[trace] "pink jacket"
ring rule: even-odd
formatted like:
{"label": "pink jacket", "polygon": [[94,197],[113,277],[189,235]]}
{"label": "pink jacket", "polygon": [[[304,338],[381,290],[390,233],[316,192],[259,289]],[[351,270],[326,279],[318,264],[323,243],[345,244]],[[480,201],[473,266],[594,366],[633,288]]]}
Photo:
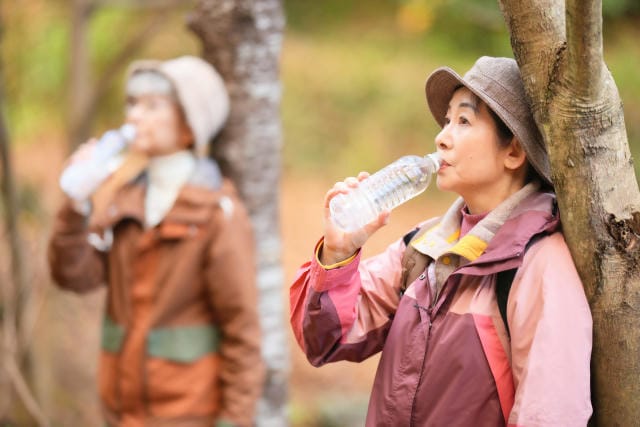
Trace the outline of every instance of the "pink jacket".
{"label": "pink jacket", "polygon": [[[559,219],[552,194],[538,192],[531,184],[510,198],[459,239],[462,199],[455,203],[443,217],[426,222],[429,231],[411,244],[430,259],[425,271],[400,296],[401,262],[406,245],[401,238],[377,256],[361,261],[359,255],[338,268],[326,269],[315,259],[302,266],[290,290],[291,322],[298,343],[314,366],[339,360],[361,361],[382,350],[367,414],[366,426],[585,426],[591,414],[590,391],[591,315],[579,277],[559,227]],[[495,279],[497,272],[518,267],[508,300],[507,315],[510,332],[509,338],[496,302]]]}

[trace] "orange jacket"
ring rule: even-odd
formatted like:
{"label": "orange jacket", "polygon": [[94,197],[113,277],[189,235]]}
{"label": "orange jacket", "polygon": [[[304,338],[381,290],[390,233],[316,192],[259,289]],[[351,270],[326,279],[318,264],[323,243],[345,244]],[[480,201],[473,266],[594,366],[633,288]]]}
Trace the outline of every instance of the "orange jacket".
{"label": "orange jacket", "polygon": [[253,236],[247,214],[231,183],[225,179],[218,190],[188,183],[182,188],[174,205],[161,223],[152,229],[143,228],[145,183],[143,177],[120,190],[102,215],[95,213],[90,219],[91,231],[85,218],[72,209],[69,201],[58,212],[49,249],[49,261],[54,279],[61,287],[78,292],[85,292],[107,283],[108,289],[103,331],[100,370],[100,391],[107,423],[116,426],[210,426],[223,419],[232,425],[247,426],[252,424],[255,404],[261,392],[263,366],[260,355],[260,329],[258,317]]}

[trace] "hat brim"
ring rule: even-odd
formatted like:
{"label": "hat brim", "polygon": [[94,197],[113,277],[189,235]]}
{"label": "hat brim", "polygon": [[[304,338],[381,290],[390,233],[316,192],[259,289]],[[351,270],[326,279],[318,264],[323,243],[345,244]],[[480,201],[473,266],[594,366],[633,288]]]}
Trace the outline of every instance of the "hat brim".
{"label": "hat brim", "polygon": [[[446,114],[449,107],[449,103],[455,91],[461,86],[467,87],[461,76],[449,67],[441,67],[432,72],[428,78],[425,85],[425,94],[429,108],[434,118],[440,127],[444,127]],[[474,93],[473,89],[467,88]]]}

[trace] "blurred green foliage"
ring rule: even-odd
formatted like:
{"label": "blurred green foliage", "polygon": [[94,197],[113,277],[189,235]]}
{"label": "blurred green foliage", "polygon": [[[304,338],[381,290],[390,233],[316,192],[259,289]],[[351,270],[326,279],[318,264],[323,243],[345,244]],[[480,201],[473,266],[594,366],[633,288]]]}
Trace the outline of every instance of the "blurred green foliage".
{"label": "blurred green foliage", "polygon": [[[283,108],[286,142],[284,154],[287,170],[315,171],[337,180],[364,169],[374,171],[398,156],[409,153],[424,153],[432,149],[437,128],[427,109],[423,89],[424,82],[429,73],[438,66],[447,65],[463,74],[480,55],[512,56],[508,33],[496,0],[436,0],[354,1],[326,0],[320,3],[309,0],[286,1],[289,20],[282,67],[285,90]],[[605,48],[605,59],[617,83],[624,105],[628,135],[632,153],[637,158],[640,154],[640,47],[637,43],[640,30],[636,29],[640,20],[640,9],[636,0],[605,0],[603,5]]]}
{"label": "blurred green foliage", "polygon": [[[31,0],[23,1],[0,2],[0,23],[1,29],[0,50],[5,98],[4,106],[8,120],[11,135],[15,141],[29,143],[56,136],[64,135],[67,121],[72,12],[70,0]],[[99,81],[107,65],[116,57],[120,50],[157,12],[152,9],[137,8],[130,5],[125,7],[100,7],[95,9],[91,16],[87,42],[89,47],[91,72],[94,83]],[[196,38],[184,27],[185,13],[190,2],[186,1],[185,6],[178,8],[161,31],[148,40],[136,53],[140,57],[166,58],[185,53],[197,54]],[[123,105],[122,86],[124,74],[123,69],[107,95],[101,100],[95,128],[103,129],[122,120]]]}
{"label": "blurred green foliage", "polygon": [[[284,167],[291,172],[318,173],[337,179],[364,169],[373,171],[401,154],[426,152],[432,149],[437,128],[426,107],[423,89],[425,79],[434,68],[445,64],[462,73],[481,55],[511,56],[508,34],[496,0],[284,0],[288,26],[282,55],[284,150]],[[2,39],[0,43],[6,96],[5,105],[11,134],[18,143],[29,143],[53,136],[64,137],[69,80],[70,0],[30,0],[26,2],[1,2]],[[603,0],[606,61],[615,78],[624,103],[629,141],[634,154],[640,153],[640,46],[636,41],[639,35],[640,4],[635,0]],[[114,6],[99,8],[92,17],[88,41],[91,51],[91,66],[96,80],[123,46],[155,14],[154,10]],[[199,54],[198,40],[184,27],[185,16],[192,2],[186,3],[137,53],[137,57],[167,58],[178,54]],[[125,70],[121,70],[107,96],[101,102],[95,134],[122,120],[122,81]]]}

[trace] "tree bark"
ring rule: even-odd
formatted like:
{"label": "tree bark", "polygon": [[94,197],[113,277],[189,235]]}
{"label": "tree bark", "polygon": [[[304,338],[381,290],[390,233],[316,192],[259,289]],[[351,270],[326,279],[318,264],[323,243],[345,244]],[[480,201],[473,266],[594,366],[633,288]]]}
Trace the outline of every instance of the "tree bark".
{"label": "tree bark", "polygon": [[512,47],[519,65],[536,120],[548,148],[564,233],[581,277],[590,303],[594,322],[594,344],[592,358],[592,399],[594,406],[593,424],[601,426],[620,426],[635,425],[640,417],[640,330],[637,326],[640,322],[640,196],[628,144],[621,100],[614,81],[604,62],[602,42],[602,0],[556,2],[552,0],[534,0],[527,2],[504,0],[500,3],[511,35]]}
{"label": "tree bark", "polygon": [[[0,163],[2,167],[2,179],[1,184],[2,204],[5,221],[5,229],[8,236],[7,250],[10,255],[11,277],[7,280],[3,280],[0,284],[1,344],[0,359],[0,395],[3,399],[0,403],[0,417],[10,417],[18,410],[13,403],[15,394],[19,397],[20,401],[39,426],[48,426],[49,424],[20,369],[25,370],[23,364],[29,360],[29,350],[24,343],[30,340],[22,334],[22,320],[31,317],[26,313],[30,310],[28,297],[32,288],[28,282],[23,257],[22,241],[20,237],[18,207],[15,183],[10,153],[9,134],[6,125],[4,114],[0,111]],[[0,72],[0,106],[4,99],[4,80]],[[30,371],[27,369],[27,378]]]}
{"label": "tree bark", "polygon": [[91,76],[89,62],[88,29],[93,7],[91,0],[74,0],[71,5],[72,9],[72,16],[70,34],[69,95],[69,117],[68,122],[70,150],[85,141],[89,135],[91,123],[87,119],[86,114],[91,96]]}
{"label": "tree bark", "polygon": [[281,87],[279,77],[279,62],[285,18],[280,0],[199,0],[190,19],[190,27],[203,42],[203,57],[213,64],[225,79],[231,98],[231,112],[228,122],[213,147],[213,156],[220,164],[224,174],[233,179],[248,209],[253,224],[257,246],[261,323],[263,331],[263,357],[267,366],[267,377],[262,398],[258,407],[257,424],[261,426],[286,426],[285,404],[287,397],[288,349],[282,289],[283,279],[279,225],[279,204],[280,152],[282,141],[280,115]]}

